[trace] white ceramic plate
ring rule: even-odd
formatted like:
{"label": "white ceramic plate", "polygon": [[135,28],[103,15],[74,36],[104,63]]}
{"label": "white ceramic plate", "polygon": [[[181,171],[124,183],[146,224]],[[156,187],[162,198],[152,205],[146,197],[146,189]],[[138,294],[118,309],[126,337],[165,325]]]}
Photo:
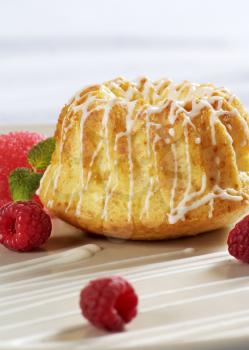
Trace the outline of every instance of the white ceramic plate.
{"label": "white ceramic plate", "polygon": [[[249,265],[239,263],[228,255],[226,247],[227,229],[204,234],[193,238],[188,238],[165,242],[136,242],[113,240],[87,235],[71,227],[63,225],[58,219],[54,221],[54,235],[40,251],[33,253],[15,253],[0,247],[0,349],[44,349],[68,350],[79,349],[95,350],[166,349],[248,349],[249,333]],[[123,276],[131,281],[138,293],[140,302],[138,317],[130,324],[123,333],[111,334],[97,330],[86,322],[81,316],[78,304],[80,290],[89,280],[99,276],[117,275]],[[41,126],[25,126],[1,127],[1,132],[22,129],[36,130],[49,134],[53,133],[53,128],[47,125]]]}

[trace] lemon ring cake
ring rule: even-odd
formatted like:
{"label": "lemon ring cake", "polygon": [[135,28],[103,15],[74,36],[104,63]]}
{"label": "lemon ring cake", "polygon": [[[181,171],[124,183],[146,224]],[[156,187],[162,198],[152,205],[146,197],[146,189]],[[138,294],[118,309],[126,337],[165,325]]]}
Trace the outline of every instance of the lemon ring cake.
{"label": "lemon ring cake", "polygon": [[248,210],[249,178],[249,117],[244,107],[236,97],[224,88],[218,88],[210,84],[196,84],[185,81],[180,84],[175,84],[166,78],[153,82],[143,76],[135,81],[119,78],[97,85],[92,85],[81,90],[65,105],[60,114],[55,134],[56,148],[50,165],[43,176],[39,190],[40,197],[44,205],[55,215],[76,226],[88,231],[108,236],[139,240],[166,239],[196,234],[222,227],[233,222]]}

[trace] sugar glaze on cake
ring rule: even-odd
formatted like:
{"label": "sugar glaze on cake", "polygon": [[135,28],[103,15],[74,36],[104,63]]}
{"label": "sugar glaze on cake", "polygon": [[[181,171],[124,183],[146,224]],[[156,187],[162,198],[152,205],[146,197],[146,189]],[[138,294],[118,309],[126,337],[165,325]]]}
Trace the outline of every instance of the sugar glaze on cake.
{"label": "sugar glaze on cake", "polygon": [[249,162],[249,117],[239,100],[226,89],[215,87],[211,84],[196,84],[185,81],[179,85],[165,79],[153,82],[143,77],[134,82],[119,78],[102,84],[88,87],[78,92],[68,103],[61,112],[56,131],[56,149],[51,164],[43,177],[39,191],[43,203],[54,213],[68,222],[87,230],[108,235],[136,239],[161,239],[194,234],[223,226],[242,214],[248,208]]}

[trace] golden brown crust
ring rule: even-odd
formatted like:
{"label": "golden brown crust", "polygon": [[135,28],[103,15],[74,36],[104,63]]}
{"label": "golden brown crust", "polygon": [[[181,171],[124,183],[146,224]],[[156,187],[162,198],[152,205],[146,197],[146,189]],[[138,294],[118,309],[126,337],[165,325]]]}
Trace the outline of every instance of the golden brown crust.
{"label": "golden brown crust", "polygon": [[135,84],[120,78],[116,80],[93,86],[81,91],[63,109],[59,118],[55,135],[56,139],[56,149],[50,166],[43,177],[40,189],[40,197],[45,206],[56,215],[76,226],[93,232],[110,236],[134,239],[161,239],[192,235],[221,227],[232,222],[246,211],[248,206],[249,170],[249,120],[248,115],[239,101],[226,90],[216,88],[210,84],[197,85],[186,82],[176,85],[166,80],[153,83],[144,78]]}

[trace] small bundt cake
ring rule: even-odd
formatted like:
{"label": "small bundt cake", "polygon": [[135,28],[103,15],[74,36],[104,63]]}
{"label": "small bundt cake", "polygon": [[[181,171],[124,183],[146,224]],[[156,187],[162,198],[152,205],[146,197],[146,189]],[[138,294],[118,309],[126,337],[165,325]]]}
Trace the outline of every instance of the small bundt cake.
{"label": "small bundt cake", "polygon": [[234,221],[247,210],[249,194],[249,116],[237,98],[224,88],[217,88],[210,84],[194,84],[187,81],[177,84],[165,79],[153,82],[145,78],[132,81],[118,78],[99,85],[90,86],[77,93],[61,111],[55,135],[56,147],[52,160],[42,179],[39,194],[44,205],[57,216],[74,225],[92,232],[109,236],[140,240],[165,239],[195,234],[222,227]]}

